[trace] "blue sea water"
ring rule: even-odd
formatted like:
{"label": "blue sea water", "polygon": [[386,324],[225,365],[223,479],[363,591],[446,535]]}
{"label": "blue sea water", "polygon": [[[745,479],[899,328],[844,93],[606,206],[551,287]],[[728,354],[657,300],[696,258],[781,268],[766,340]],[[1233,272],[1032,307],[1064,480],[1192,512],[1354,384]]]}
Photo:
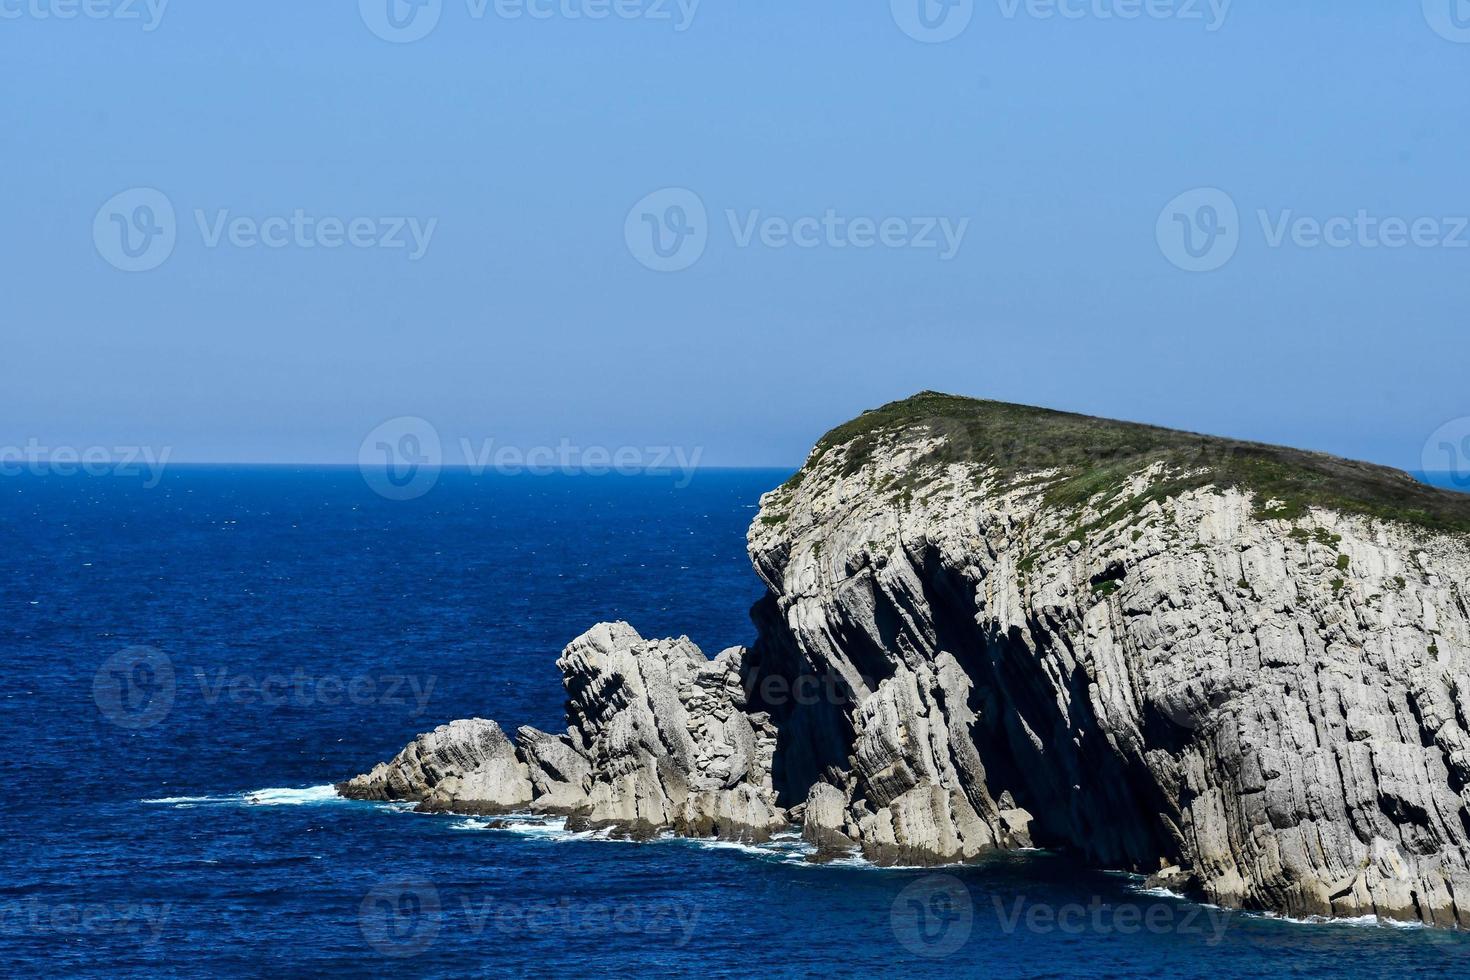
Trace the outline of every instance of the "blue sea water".
{"label": "blue sea water", "polygon": [[1470,940],[1452,933],[1371,923],[1304,924],[1232,913],[1142,891],[1136,879],[1079,868],[1062,855],[1029,853],[941,871],[811,864],[793,839],[758,848],[672,840],[633,844],[580,836],[528,818],[496,830],[489,822],[335,799],[328,785],[389,757],[415,734],[460,716],[558,729],[563,701],[554,657],[567,641],[600,619],[625,618],[646,635],[688,634],[710,654],[752,637],[745,610],[761,593],[743,550],[758,495],[786,477],[771,471],[700,471],[687,487],[659,477],[505,477],[446,472],[428,495],[406,502],[377,497],[353,468],[170,468],[156,488],[123,476],[28,476],[0,478],[0,534],[8,566],[0,580],[0,640],[7,677],[0,700],[0,830],[7,845],[0,871],[0,961],[9,975],[324,975],[383,968],[406,975],[1015,976],[1306,977],[1463,976],[1470,972]]}
{"label": "blue sea water", "polygon": [[1453,471],[1432,471],[1416,473],[1417,477],[1423,481],[1437,487],[1463,493],[1470,492],[1470,470],[1462,469]]}

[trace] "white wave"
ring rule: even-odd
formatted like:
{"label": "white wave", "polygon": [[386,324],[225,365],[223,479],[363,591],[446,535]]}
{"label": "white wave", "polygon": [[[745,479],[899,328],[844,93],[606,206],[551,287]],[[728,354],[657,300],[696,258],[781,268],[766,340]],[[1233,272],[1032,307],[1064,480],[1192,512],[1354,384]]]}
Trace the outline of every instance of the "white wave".
{"label": "white wave", "polygon": [[812,860],[817,850],[797,834],[788,832],[775,835],[768,841],[761,843],[754,843],[713,838],[680,838],[669,836],[660,839],[676,840],[686,845],[706,850],[738,852],[763,860],[794,866],[807,867],[832,866],[855,866],[876,867],[857,856],[850,865],[848,858],[832,860],[819,863]]}
{"label": "white wave", "polygon": [[787,832],[775,835],[765,843],[754,843],[708,838],[680,838],[667,835],[661,839],[671,839],[706,850],[723,850],[739,852],[761,859],[788,865],[809,868],[839,868],[858,869],[880,873],[924,871],[937,873],[949,869],[973,868],[974,865],[961,862],[937,865],[877,865],[856,851],[837,857],[817,858],[818,850],[797,833]]}
{"label": "white wave", "polygon": [[1104,874],[1126,877],[1140,883],[1129,888],[1134,895],[1183,901],[1203,908],[1230,913],[1249,918],[1264,919],[1296,925],[1324,926],[1339,926],[1357,928],[1379,928],[1412,929],[1431,928],[1420,922],[1408,922],[1390,919],[1371,914],[1354,917],[1334,917],[1315,915],[1303,917],[1293,917],[1279,913],[1250,910],[1230,910],[1216,904],[1196,901],[1164,887],[1142,887],[1141,882],[1148,880],[1143,876],[1121,871],[1108,871]]}
{"label": "white wave", "polygon": [[1409,922],[1394,920],[1370,914],[1353,917],[1332,917],[1316,915],[1304,917],[1292,917],[1280,913],[1249,910],[1230,910],[1215,904],[1194,901],[1183,895],[1163,887],[1137,887],[1130,889],[1136,895],[1176,900],[1190,903],[1211,910],[1230,912],[1250,918],[1265,919],[1297,925],[1320,925],[1362,928],[1382,928],[1411,929],[1430,928],[1421,922]]}
{"label": "white wave", "polygon": [[1385,927],[1399,929],[1413,930],[1420,929],[1428,929],[1432,927],[1422,922],[1416,921],[1403,921],[1384,918],[1379,920],[1379,925]]}
{"label": "white wave", "polygon": [[299,805],[334,801],[342,799],[331,784],[302,788],[270,788],[258,790],[242,795],[246,797],[245,802],[252,805]]}
{"label": "white wave", "polygon": [[1272,912],[1251,912],[1241,913],[1248,916],[1299,925],[1326,926],[1338,926],[1352,928],[1386,928],[1411,930],[1432,928],[1421,922],[1395,920],[1370,913],[1354,917],[1329,917],[1317,915],[1302,917],[1294,917]]}
{"label": "white wave", "polygon": [[850,868],[869,870],[883,870],[880,866],[875,865],[870,861],[854,853],[843,857],[831,859],[821,863],[807,862],[802,862],[813,867],[827,867]]}
{"label": "white wave", "polygon": [[[511,814],[491,820],[464,819],[450,825],[455,829],[512,833],[527,838],[552,842],[584,841],[589,840],[635,843],[632,839],[615,835],[613,828],[608,827],[576,831],[568,830],[566,818],[540,815]],[[665,831],[646,843],[672,843],[704,849],[737,851],[766,859],[774,859],[796,864],[807,864],[806,856],[814,850],[796,834],[782,834],[763,844],[755,844],[711,838],[685,838]]]}
{"label": "white wave", "polygon": [[751,844],[743,842],[708,838],[688,838],[690,843],[703,849],[716,850],[731,850],[766,857],[773,855],[773,849],[763,845]]}
{"label": "white wave", "polygon": [[450,825],[451,829],[464,830],[481,830],[489,828],[491,825],[487,822],[470,818],[468,818]]}
{"label": "white wave", "polygon": [[505,823],[500,829],[523,836],[559,842],[595,839],[607,840],[612,837],[609,829],[574,831],[568,831],[565,818],[549,818],[524,820]]}
{"label": "white wave", "polygon": [[490,820],[467,818],[450,825],[452,829],[507,832],[530,838],[558,842],[595,839],[609,839],[610,832],[606,830],[569,831],[566,827],[566,819],[558,817],[546,817],[530,814],[509,814]]}
{"label": "white wave", "polygon": [[279,787],[265,788],[248,792],[215,796],[187,796],[146,799],[140,801],[146,804],[169,805],[179,808],[187,808],[199,806],[260,806],[297,805],[335,802],[343,799],[331,784],[301,788]]}
{"label": "white wave", "polygon": [[566,822],[564,818],[556,818],[538,819],[526,818],[518,819],[511,818],[500,823],[496,828],[528,836],[549,837],[553,838],[565,836],[571,833],[566,828]]}
{"label": "white wave", "polygon": [[360,801],[368,804],[366,805],[401,813],[412,813],[417,814],[417,803],[412,801]]}

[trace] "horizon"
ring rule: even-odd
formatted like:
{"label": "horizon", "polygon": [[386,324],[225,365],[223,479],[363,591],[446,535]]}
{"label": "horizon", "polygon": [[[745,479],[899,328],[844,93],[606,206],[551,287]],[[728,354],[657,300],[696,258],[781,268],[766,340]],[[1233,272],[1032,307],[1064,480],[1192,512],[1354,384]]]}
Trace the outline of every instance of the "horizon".
{"label": "horizon", "polygon": [[[1458,488],[1470,488],[1470,478],[1456,458],[1445,469],[1423,465],[1430,458],[1434,437],[1425,443],[1420,466],[1402,466],[1371,459],[1343,456],[1318,447],[1285,443],[1264,443],[1235,434],[1184,429],[1153,421],[1081,413],[1025,402],[1012,402],[923,388],[914,394],[865,409],[848,418],[836,420],[814,436],[800,460],[762,463],[705,462],[705,446],[579,445],[565,435],[552,443],[522,446],[500,441],[493,436],[441,438],[439,427],[419,416],[401,416],[385,420],[366,434],[351,453],[331,458],[217,458],[178,456],[177,446],[44,446],[31,436],[25,446],[0,444],[0,475],[7,475],[11,466],[33,464],[48,466],[84,463],[87,453],[106,454],[109,464],[123,459],[166,466],[360,468],[371,465],[367,457],[375,436],[389,429],[394,439],[419,436],[425,422],[436,444],[435,458],[416,461],[437,470],[514,475],[529,469],[553,467],[567,470],[569,454],[576,457],[576,475],[599,475],[582,472],[588,466],[627,471],[619,475],[642,474],[645,470],[662,471],[676,464],[679,471],[798,471],[824,436],[845,423],[875,410],[929,393],[1174,431],[1208,438],[1260,443],[1383,466],[1422,478],[1445,476]],[[619,466],[613,460],[622,452],[632,452],[640,460]],[[602,462],[580,463],[586,453],[597,453]],[[393,451],[398,462],[412,461],[409,455]],[[1464,458],[1470,459],[1469,440],[1463,446]],[[507,452],[513,457],[505,462],[494,461]],[[528,461],[537,454],[544,460],[539,464]],[[458,449],[458,462],[447,449]],[[66,459],[55,460],[55,453],[66,453]]]}
{"label": "horizon", "polygon": [[[1024,402],[1013,402],[925,389],[912,395],[865,409],[845,419],[837,419],[814,436],[800,460],[763,463],[704,462],[704,446],[610,447],[598,444],[582,445],[564,435],[553,443],[522,446],[502,441],[493,436],[458,436],[451,440],[440,440],[441,447],[453,447],[461,452],[457,463],[446,450],[433,468],[446,471],[492,472],[530,468],[525,457],[542,451],[580,454],[594,451],[611,459],[619,451],[667,453],[667,460],[690,470],[798,471],[823,437],[846,422],[890,404],[906,401],[920,394],[930,393],[1161,429],[1209,438],[1255,443],[1330,455],[1419,475],[1463,476],[1463,469],[1456,465],[1443,468],[1385,463],[1373,459],[1343,456],[1315,446],[1284,443],[1264,443],[1236,434],[1185,429],[1150,420],[1093,415]],[[25,445],[0,444],[0,475],[10,463],[53,463],[56,452],[67,456],[59,462],[81,464],[87,452],[109,453],[109,462],[130,453],[133,459],[176,466],[248,467],[265,466],[328,468],[360,468],[365,464],[362,456],[374,434],[387,427],[402,429],[405,423],[428,422],[421,417],[409,415],[385,420],[364,435],[351,451],[332,458],[218,458],[178,456],[178,446],[125,445],[45,446],[35,437],[29,437]],[[522,461],[498,463],[489,460],[493,453],[507,451],[518,455]]]}

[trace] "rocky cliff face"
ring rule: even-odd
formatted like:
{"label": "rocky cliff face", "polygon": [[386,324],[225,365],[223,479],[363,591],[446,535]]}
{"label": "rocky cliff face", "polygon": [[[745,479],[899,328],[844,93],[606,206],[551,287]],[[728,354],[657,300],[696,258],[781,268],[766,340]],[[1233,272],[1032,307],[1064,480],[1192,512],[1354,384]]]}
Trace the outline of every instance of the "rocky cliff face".
{"label": "rocky cliff face", "polygon": [[[770,707],[782,733],[775,765],[783,802],[822,796],[823,825],[853,839],[874,859],[946,861],[1017,843],[1071,848],[1101,866],[1157,873],[1216,903],[1304,914],[1385,916],[1470,926],[1470,614],[1470,546],[1465,535],[1273,499],[1245,487],[1183,481],[1168,458],[1129,460],[1061,502],[1050,491],[1072,477],[1064,467],[1030,469],[956,458],[941,425],[922,425],[828,445],[791,484],[767,495],[748,539],[753,562],[770,590],[752,660],[765,675],[839,677],[847,702]],[[840,790],[845,806],[836,814],[830,789]]]}
{"label": "rocky cliff face", "polygon": [[[749,536],[750,557],[770,593],[756,608],[757,642],[708,661],[686,640],[647,642],[623,624],[594,628],[560,658],[570,701],[566,736],[522,730],[514,761],[525,766],[533,805],[624,828],[760,838],[793,819],[822,854],[857,849],[877,863],[946,863],[1023,845],[1071,849],[1099,866],[1140,871],[1221,905],[1323,915],[1381,915],[1470,928],[1470,527],[1470,504],[1358,463],[927,394],[871,414],[828,436],[796,479],[767,495]],[[442,802],[449,778],[462,787],[497,786],[495,806],[519,807],[526,787],[498,741],[476,727],[459,754],[418,741],[393,762],[343,786],[346,794]]]}

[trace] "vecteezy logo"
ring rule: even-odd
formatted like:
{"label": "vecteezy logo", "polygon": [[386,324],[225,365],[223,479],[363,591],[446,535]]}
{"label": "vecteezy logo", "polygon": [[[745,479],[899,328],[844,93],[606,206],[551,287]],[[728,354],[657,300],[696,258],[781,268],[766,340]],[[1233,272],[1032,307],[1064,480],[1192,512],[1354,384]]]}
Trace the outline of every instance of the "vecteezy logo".
{"label": "vecteezy logo", "polygon": [[966,30],[974,14],[974,0],[889,0],[894,20],[903,31],[915,40],[926,43],[941,43],[954,39]]}
{"label": "vecteezy logo", "polygon": [[963,947],[969,939],[973,925],[974,909],[969,891],[961,881],[950,875],[930,875],[913,882],[902,890],[891,907],[890,923],[894,936],[911,953],[928,958],[942,958],[953,954]]}
{"label": "vecteezy logo", "polygon": [[625,239],[629,252],[645,267],[658,272],[675,272],[689,268],[702,257],[708,243],[709,224],[705,207],[699,196],[692,191],[682,188],[665,188],[645,196],[630,210],[625,223]]}
{"label": "vecteezy logo", "polygon": [[1435,32],[1447,39],[1459,43],[1470,43],[1470,0],[1423,0],[1423,8],[1426,19]]}
{"label": "vecteezy logo", "polygon": [[438,480],[442,459],[442,447],[438,432],[431,423],[419,417],[397,417],[381,424],[364,438],[359,451],[359,469],[365,481],[374,492],[390,500],[411,500],[428,493]]}
{"label": "vecteezy logo", "polygon": [[437,890],[432,884],[422,881],[383,882],[370,891],[359,906],[359,927],[364,938],[371,947],[381,955],[397,958],[415,955],[427,949],[437,937],[440,927],[440,899]]}
{"label": "vecteezy logo", "polygon": [[1436,430],[1425,443],[1422,456],[1423,469],[1425,473],[1441,473],[1447,475],[1453,487],[1470,492],[1470,417],[1462,417],[1446,423]]}
{"label": "vecteezy logo", "polygon": [[132,730],[151,728],[164,720],[172,709],[176,691],[175,673],[171,659],[158,649],[140,646],[127,648],[109,657],[94,675],[92,688],[93,698],[104,718],[117,726]]}
{"label": "vecteezy logo", "polygon": [[134,188],[119,193],[103,204],[94,218],[93,239],[99,255],[116,268],[128,272],[143,272],[157,268],[172,255],[177,239],[177,225],[173,205],[166,195],[153,188]]}
{"label": "vecteezy logo", "polygon": [[1162,211],[1157,222],[1156,235],[1159,246],[1165,257],[1178,268],[1192,272],[1209,272],[1221,268],[1234,257],[1242,237],[1238,208],[1230,195],[1216,188],[1201,188],[1184,193],[1174,199]]}
{"label": "vecteezy logo", "polygon": [[359,0],[360,13],[365,24],[379,38],[394,43],[410,43],[424,38],[436,28],[442,12],[442,0]]}

